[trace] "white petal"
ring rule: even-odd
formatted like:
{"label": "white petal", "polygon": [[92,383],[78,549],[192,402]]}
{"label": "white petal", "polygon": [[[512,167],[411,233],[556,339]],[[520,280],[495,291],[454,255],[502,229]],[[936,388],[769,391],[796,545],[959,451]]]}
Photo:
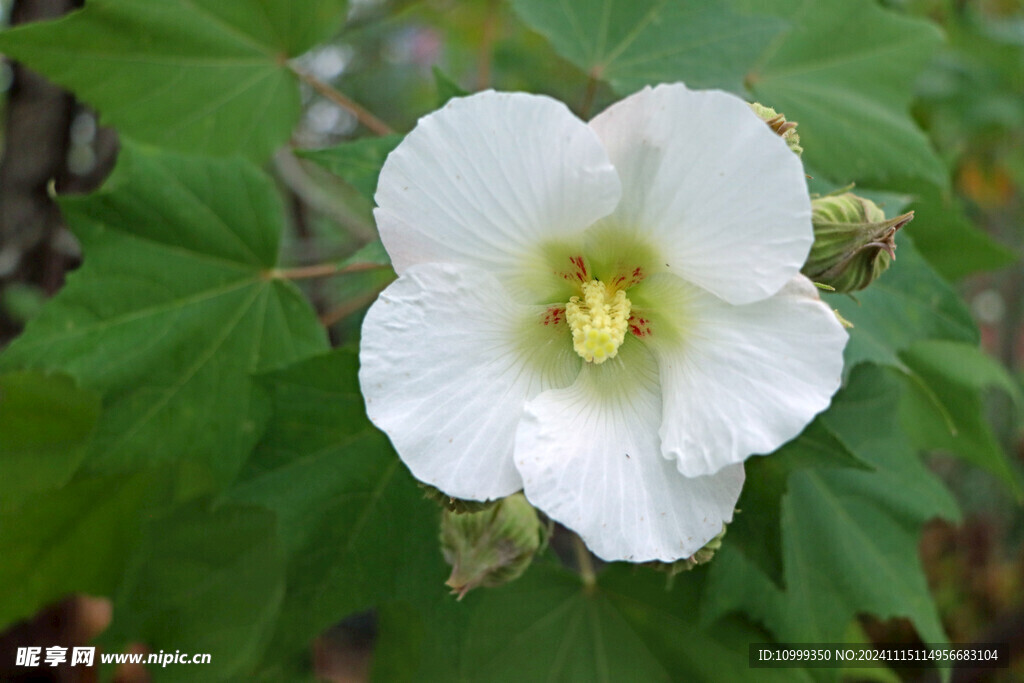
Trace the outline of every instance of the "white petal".
{"label": "white petal", "polygon": [[375,215],[382,239],[398,274],[415,263],[446,261],[480,266],[502,279],[522,277],[523,266],[543,259],[542,245],[582,239],[583,230],[612,211],[621,193],[618,178],[596,133],[559,102],[546,96],[489,91],[451,101],[442,109],[424,117],[385,162],[379,178]]}
{"label": "white petal", "polygon": [[[660,432],[665,456],[676,459],[679,471],[688,476],[708,475],[755,454],[768,454],[797,435],[816,415],[827,407],[840,384],[847,334],[831,309],[821,302],[812,283],[799,275],[773,297],[750,304],[735,307],[669,274],[658,274],[645,283],[647,297],[657,301],[660,315],[646,341],[657,358],[664,403],[664,420]],[[676,321],[678,328],[666,330],[659,326],[663,320]]]}
{"label": "white petal", "polygon": [[622,182],[622,198],[615,212],[601,223],[604,230],[634,232],[665,257],[653,265],[678,275],[732,303],[748,303],[772,295],[798,273],[813,243],[810,204],[803,168],[799,158],[738,97],[719,91],[690,91],[680,84],[647,88],[609,107],[590,123],[604,142]]}
{"label": "white petal", "polygon": [[575,354],[564,322],[549,328],[542,324],[544,309],[515,304],[493,276],[479,269],[452,264],[425,264],[411,267],[385,290],[367,313],[362,330],[359,379],[370,419],[385,432],[415,477],[457,498],[483,500],[504,496],[522,488],[512,457],[515,430],[526,402],[548,388],[570,385],[578,371],[580,360]]}
{"label": "white petal", "polygon": [[523,478],[524,492],[531,503],[551,517],[578,533],[593,552],[605,560],[670,561],[690,556],[721,531],[723,523],[730,521],[745,478],[740,464],[708,477],[686,478],[661,453],[657,431],[662,416],[656,368],[649,352],[637,341],[628,339],[617,357],[598,366],[585,364],[573,386],[545,392],[529,403],[516,435],[515,462]]}

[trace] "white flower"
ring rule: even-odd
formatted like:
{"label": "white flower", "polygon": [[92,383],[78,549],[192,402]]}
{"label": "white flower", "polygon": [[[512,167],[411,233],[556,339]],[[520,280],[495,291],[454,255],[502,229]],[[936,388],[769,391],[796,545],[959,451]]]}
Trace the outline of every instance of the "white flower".
{"label": "white flower", "polygon": [[362,336],[360,381],[371,420],[385,431],[414,476],[457,498],[486,500],[523,490],[531,503],[578,534],[604,560],[669,561],[694,554],[730,520],[744,480],[743,459],[771,452],[794,436],[829,403],[840,382],[845,331],[799,271],[813,242],[809,197],[801,161],[741,100],[729,94],[668,85],[635,93],[585,124],[554,99],[527,94],[486,92],[457,100],[423,118],[387,160],[380,175],[375,217],[398,276],[366,315]]}

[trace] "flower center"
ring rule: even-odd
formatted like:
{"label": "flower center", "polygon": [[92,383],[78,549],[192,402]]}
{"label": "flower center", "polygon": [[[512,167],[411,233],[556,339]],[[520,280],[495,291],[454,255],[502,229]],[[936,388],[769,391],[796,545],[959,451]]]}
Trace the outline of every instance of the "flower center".
{"label": "flower center", "polygon": [[611,290],[604,284],[596,279],[582,284],[583,301],[579,296],[572,296],[566,306],[566,318],[572,333],[574,350],[586,361],[598,364],[616,356],[624,340],[630,315],[631,303],[623,290]]}

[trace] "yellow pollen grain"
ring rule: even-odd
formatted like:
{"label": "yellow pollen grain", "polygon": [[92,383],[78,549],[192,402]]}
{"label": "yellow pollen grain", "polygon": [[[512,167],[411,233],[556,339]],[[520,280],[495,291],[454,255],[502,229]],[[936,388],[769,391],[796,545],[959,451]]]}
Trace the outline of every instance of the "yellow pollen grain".
{"label": "yellow pollen grain", "polygon": [[616,356],[626,334],[631,307],[631,303],[623,290],[611,291],[603,284],[596,279],[582,285],[583,297],[573,296],[566,305],[566,318],[572,332],[574,350],[586,361],[598,364]]}

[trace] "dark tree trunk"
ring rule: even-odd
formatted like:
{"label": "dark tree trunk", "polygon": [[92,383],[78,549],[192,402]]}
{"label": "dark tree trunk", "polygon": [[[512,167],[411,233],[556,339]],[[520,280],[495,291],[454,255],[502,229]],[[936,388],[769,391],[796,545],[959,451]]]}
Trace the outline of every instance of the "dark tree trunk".
{"label": "dark tree trunk", "polygon": [[[48,184],[62,174],[68,149],[69,129],[75,106],[72,96],[51,84],[41,76],[16,63],[13,67],[13,81],[8,94],[4,155],[0,167],[0,242],[5,253],[11,250],[24,254],[42,242],[50,230],[59,223],[59,215],[47,194]],[[57,17],[73,8],[75,0],[14,0],[11,18],[11,25]]]}
{"label": "dark tree trunk", "polygon": [[[70,125],[76,109],[74,97],[27,68],[15,63],[12,67],[13,77],[7,99],[3,157],[0,161],[0,288],[16,281],[32,285],[50,295],[60,287],[69,258],[50,245],[62,226],[60,215],[47,190],[51,183],[60,183],[66,174]],[[11,12],[11,25],[56,18],[81,5],[81,0],[14,0]],[[18,332],[20,325],[6,316],[0,306],[0,345]]]}

